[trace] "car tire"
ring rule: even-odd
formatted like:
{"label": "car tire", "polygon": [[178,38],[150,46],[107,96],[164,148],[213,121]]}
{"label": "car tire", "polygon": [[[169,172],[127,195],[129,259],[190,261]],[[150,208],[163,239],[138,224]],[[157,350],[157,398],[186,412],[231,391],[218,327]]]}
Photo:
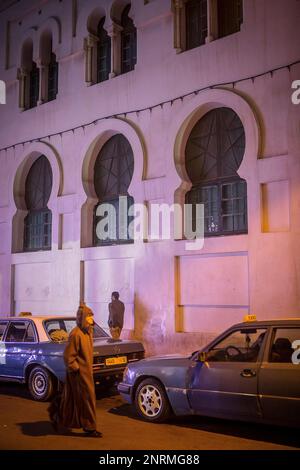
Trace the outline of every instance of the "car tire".
{"label": "car tire", "polygon": [[151,378],[147,378],[140,383],[137,388],[135,394],[135,406],[139,416],[148,421],[153,422],[160,423],[166,421],[170,417],[171,413],[171,408],[165,390],[163,386],[158,380]]}
{"label": "car tire", "polygon": [[28,382],[28,387],[31,395],[34,400],[39,401],[48,401],[53,394],[54,390],[54,381],[52,376],[49,371],[42,367],[38,366],[32,369],[29,375]]}

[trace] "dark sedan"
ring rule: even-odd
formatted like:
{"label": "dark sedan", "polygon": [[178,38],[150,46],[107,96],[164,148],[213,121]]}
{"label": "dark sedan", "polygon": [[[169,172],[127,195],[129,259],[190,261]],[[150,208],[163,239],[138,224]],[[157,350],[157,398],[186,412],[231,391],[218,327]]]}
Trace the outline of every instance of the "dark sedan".
{"label": "dark sedan", "polygon": [[167,419],[172,412],[177,415],[197,414],[223,418],[300,427],[300,319],[290,319],[292,320],[256,321],[237,324],[229,329],[204,348],[188,356],[171,356],[145,359],[136,364],[129,365],[124,372],[123,381],[117,388],[126,401],[135,405],[137,412],[148,421],[159,422]]}

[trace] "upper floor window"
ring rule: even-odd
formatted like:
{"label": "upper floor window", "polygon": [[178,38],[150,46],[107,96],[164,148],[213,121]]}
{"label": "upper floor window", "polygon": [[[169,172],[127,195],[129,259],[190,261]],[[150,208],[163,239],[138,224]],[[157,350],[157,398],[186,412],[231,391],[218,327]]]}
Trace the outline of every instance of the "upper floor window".
{"label": "upper floor window", "polygon": [[40,64],[41,62],[40,71],[41,76],[40,79],[40,84],[41,88],[40,93],[40,103],[50,102],[56,98],[58,91],[58,82],[59,66],[56,55],[53,50],[53,40],[51,31],[45,30],[41,36],[40,43]]}
{"label": "upper floor window", "polygon": [[239,31],[243,20],[243,0],[172,0],[172,5],[174,24],[174,46],[178,52],[188,50]]}
{"label": "upper floor window", "polygon": [[218,0],[218,37],[220,38],[234,33],[240,31],[240,27],[243,21],[243,0]]}
{"label": "upper floor window", "polygon": [[31,37],[24,42],[22,49],[21,66],[18,70],[19,88],[19,106],[21,110],[29,109],[41,104],[55,99],[58,92],[58,70],[59,68],[56,56],[52,49],[52,35],[50,31],[46,30],[41,35],[38,59],[36,63],[33,58],[33,43]]}
{"label": "upper floor window", "polygon": [[[213,235],[227,235],[247,232],[247,191],[246,182],[240,178],[237,172],[243,158],[245,150],[245,132],[241,121],[237,115],[232,109],[223,107],[214,109],[202,117],[194,127],[188,139],[185,152],[186,170],[193,185],[191,190],[186,195],[186,202],[193,205],[204,203],[204,231],[206,236]],[[195,219],[192,224],[195,226]]]}
{"label": "upper floor window", "polygon": [[191,49],[199,46],[206,43],[205,42],[207,35],[207,0],[190,0],[185,4],[186,27],[186,50]]}
{"label": "upper floor window", "polygon": [[50,61],[48,67],[48,97],[47,101],[51,101],[55,99],[58,92],[58,63],[56,59],[56,56],[52,51]]}
{"label": "upper floor window", "polygon": [[29,104],[28,108],[32,108],[37,106],[39,97],[39,82],[40,78],[39,74],[39,70],[35,62],[32,62],[31,70],[30,71],[28,77],[27,75],[27,79],[29,82]]}
{"label": "upper floor window", "polygon": [[111,70],[111,39],[107,32],[104,28],[105,16],[100,21],[98,25],[97,36],[98,36],[97,53],[97,83],[107,80],[109,78],[109,74]]}
{"label": "upper floor window", "polygon": [[52,188],[52,170],[48,160],[43,154],[33,164],[27,176],[25,184],[25,200],[28,213],[24,221],[24,251],[51,250],[52,213],[47,206],[50,196]]}
{"label": "upper floor window", "polygon": [[132,19],[128,16],[131,6],[129,3],[125,8],[122,14],[121,21],[122,30],[121,35],[121,73],[126,73],[133,70],[137,61],[137,35],[136,28],[134,24]]}
{"label": "upper floor window", "polygon": [[33,58],[33,43],[31,38],[28,38],[24,43],[22,47],[21,58],[21,65],[18,70],[19,88],[19,106],[22,111],[37,106],[39,98],[40,84],[40,80],[39,69],[36,63]]}
{"label": "upper floor window", "polygon": [[[130,207],[133,203],[133,198],[129,195],[128,190],[133,175],[134,161],[132,149],[127,139],[122,134],[117,134],[108,140],[101,150],[96,160],[94,170],[94,187],[99,201],[95,208],[94,217],[94,246],[101,245],[127,243],[132,243],[128,231],[128,227],[132,218],[128,216],[128,210],[122,210]],[[106,219],[107,221],[105,231],[107,235],[99,238],[97,231],[97,225]],[[112,211],[110,219],[106,210],[107,205],[112,206]],[[97,216],[97,209],[103,209],[103,215]]]}

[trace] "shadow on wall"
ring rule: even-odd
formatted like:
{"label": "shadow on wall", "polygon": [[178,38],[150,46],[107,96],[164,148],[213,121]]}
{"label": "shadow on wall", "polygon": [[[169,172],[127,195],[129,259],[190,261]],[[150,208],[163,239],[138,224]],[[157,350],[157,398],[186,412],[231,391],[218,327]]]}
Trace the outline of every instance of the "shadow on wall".
{"label": "shadow on wall", "polygon": [[217,332],[213,333],[198,332],[194,333],[179,333],[181,332],[168,333],[166,329],[166,316],[169,312],[154,304],[153,309],[150,310],[142,301],[141,298],[135,295],[134,309],[135,311],[135,330],[123,330],[121,338],[126,339],[138,340],[142,342],[145,348],[146,356],[153,356],[169,354],[180,354],[189,355],[196,351],[210,342],[217,336]]}
{"label": "shadow on wall", "polygon": [[144,304],[139,296],[135,295],[135,302],[134,306],[135,310],[135,334],[143,343],[146,351],[146,355],[150,356],[167,353],[168,349],[166,346],[166,334],[165,323],[163,315],[158,315],[157,307],[155,301],[151,310]]}
{"label": "shadow on wall", "polygon": [[154,312],[149,310],[149,309],[135,293],[134,303],[135,321],[135,330],[123,330],[121,338],[124,339],[137,340],[142,342],[145,348],[146,356],[152,356],[168,352],[166,347],[164,347],[165,341],[165,333],[163,328],[161,326],[163,321],[158,321],[156,316],[153,316]]}

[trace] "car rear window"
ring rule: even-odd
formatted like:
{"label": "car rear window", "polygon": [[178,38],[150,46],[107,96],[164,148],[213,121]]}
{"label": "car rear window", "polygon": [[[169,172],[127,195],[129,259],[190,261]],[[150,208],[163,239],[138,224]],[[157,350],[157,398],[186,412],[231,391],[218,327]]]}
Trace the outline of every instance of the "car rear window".
{"label": "car rear window", "polygon": [[[46,331],[51,341],[56,342],[60,342],[67,341],[70,333],[77,325],[75,318],[73,319],[56,319],[46,320],[44,323]],[[95,323],[94,326],[94,339],[108,337],[108,335],[99,325]]]}
{"label": "car rear window", "polygon": [[0,322],[0,340],[1,342],[4,336],[7,324],[7,322]]}
{"label": "car rear window", "polygon": [[26,322],[16,321],[13,322],[10,322],[6,336],[5,342],[14,342],[18,343],[27,342],[35,342],[35,336],[33,328],[31,322],[25,321]]}
{"label": "car rear window", "polygon": [[296,357],[300,351],[297,351],[300,343],[300,328],[295,327],[295,328],[289,327],[291,328],[278,328],[274,329],[273,334],[273,338],[269,355],[269,362],[280,363],[293,363],[293,357]]}

